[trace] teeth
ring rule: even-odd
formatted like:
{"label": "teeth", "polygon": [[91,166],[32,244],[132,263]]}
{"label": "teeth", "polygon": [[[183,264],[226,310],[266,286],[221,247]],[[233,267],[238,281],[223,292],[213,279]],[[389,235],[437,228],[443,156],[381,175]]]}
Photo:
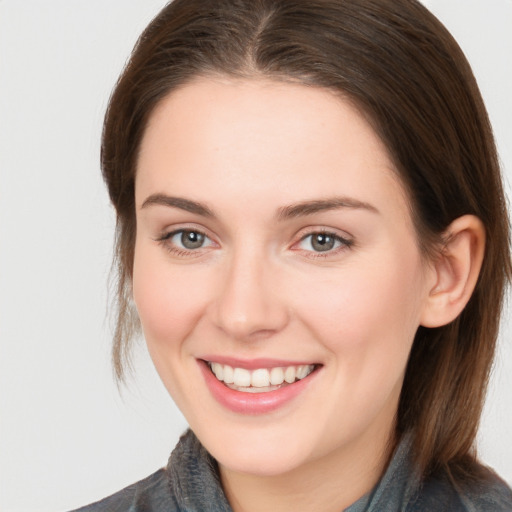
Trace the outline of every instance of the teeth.
{"label": "teeth", "polygon": [[243,368],[234,368],[228,365],[224,365],[214,362],[209,364],[212,371],[218,380],[230,385],[229,387],[235,388],[246,388],[242,391],[258,392],[258,387],[260,392],[276,389],[275,386],[280,386],[285,382],[289,384],[306,377],[314,370],[314,365],[305,365],[282,367],[276,367],[269,369],[263,368],[250,371]]}
{"label": "teeth", "polygon": [[251,381],[251,386],[260,388],[263,387],[268,387],[270,383],[270,378],[269,371],[265,369],[258,369],[252,372]]}
{"label": "teeth", "polygon": [[284,381],[284,373],[283,368],[277,367],[271,369],[270,374],[270,383],[273,385],[279,385],[283,383]]}
{"label": "teeth", "polygon": [[239,368],[235,368],[234,371],[233,382],[236,386],[240,386],[247,387],[251,385],[251,372],[245,369]]}
{"label": "teeth", "polygon": [[298,367],[297,368],[296,372],[296,376],[298,379],[302,379],[305,378],[308,374],[309,373],[307,365],[302,365]]}
{"label": "teeth", "polygon": [[223,365],[222,365],[218,363],[213,363],[212,365],[212,369],[218,380],[223,380],[223,374],[224,372]]}
{"label": "teeth", "polygon": [[292,367],[287,367],[284,373],[285,382],[292,383],[295,381],[296,373],[295,367],[290,366]]}
{"label": "teeth", "polygon": [[233,368],[227,365],[224,366],[224,371],[223,380],[226,384],[230,384],[234,383],[234,372]]}

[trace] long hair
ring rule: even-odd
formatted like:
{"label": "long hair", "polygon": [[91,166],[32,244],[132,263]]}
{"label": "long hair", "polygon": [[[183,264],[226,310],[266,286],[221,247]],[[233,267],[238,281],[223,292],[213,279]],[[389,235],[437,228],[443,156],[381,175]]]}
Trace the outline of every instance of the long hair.
{"label": "long hair", "polygon": [[118,270],[117,321],[113,347],[113,362],[117,377],[122,380],[132,335],[138,324],[129,306],[136,230],[134,188],[138,150],[148,119],[157,104],[168,94],[198,77],[216,75],[289,81],[339,92],[358,107],[387,147],[406,190],[420,246],[427,257],[449,224],[458,217],[470,213],[480,218],[486,228],[486,247],[482,269],[474,293],[461,315],[449,325],[433,329],[419,327],[410,355],[396,419],[397,435],[412,432],[415,462],[424,475],[443,468],[455,475],[475,476],[477,468],[474,444],[495,349],[505,285],[511,274],[509,226],[497,155],[488,117],[472,71],[460,48],[442,24],[416,0],[175,0],[164,8],[141,35],[111,97],[104,124],[101,159],[104,178],[117,213],[116,261]]}

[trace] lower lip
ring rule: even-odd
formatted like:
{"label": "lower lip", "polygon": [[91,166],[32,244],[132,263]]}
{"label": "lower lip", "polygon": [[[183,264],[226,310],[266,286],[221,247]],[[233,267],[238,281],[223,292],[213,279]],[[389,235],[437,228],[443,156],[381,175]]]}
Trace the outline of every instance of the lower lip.
{"label": "lower lip", "polygon": [[303,392],[317,373],[316,370],[305,378],[275,390],[261,393],[251,393],[234,390],[228,387],[214,376],[208,365],[205,361],[198,361],[208,388],[215,399],[223,406],[236,413],[254,415],[269,413],[283,406]]}

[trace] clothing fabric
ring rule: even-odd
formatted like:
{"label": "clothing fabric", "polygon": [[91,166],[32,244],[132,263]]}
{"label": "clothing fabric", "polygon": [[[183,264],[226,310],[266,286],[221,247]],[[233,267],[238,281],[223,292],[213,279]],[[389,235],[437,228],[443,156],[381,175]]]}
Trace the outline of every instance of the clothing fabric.
{"label": "clothing fabric", "polygon": [[[233,512],[220,485],[217,463],[200,443],[194,434],[189,430],[182,437],[170,457],[167,467],[105,499],[74,511],[76,512]],[[406,436],[398,446],[384,475],[372,491],[342,512],[512,512],[512,490],[498,477],[477,486],[470,486],[466,489],[456,489],[447,478],[437,478],[421,482],[415,475],[410,459],[410,439]]]}

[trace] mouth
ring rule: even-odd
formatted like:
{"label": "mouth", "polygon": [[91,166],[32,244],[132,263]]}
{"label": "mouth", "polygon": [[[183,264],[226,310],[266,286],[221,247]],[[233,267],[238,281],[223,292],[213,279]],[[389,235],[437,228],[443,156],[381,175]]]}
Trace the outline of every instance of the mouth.
{"label": "mouth", "polygon": [[221,406],[237,414],[250,415],[260,415],[270,413],[284,407],[290,403],[297,403],[301,396],[313,396],[306,390],[313,389],[323,366],[322,364],[311,364],[307,362],[296,362],[268,359],[256,359],[249,361],[216,356],[198,359],[199,367],[204,377],[204,381],[212,396]]}
{"label": "mouth", "polygon": [[211,361],[205,361],[208,367],[217,380],[230,389],[245,393],[267,393],[273,391],[278,390],[304,379],[317,369],[319,365],[315,364],[307,364],[257,368],[251,370]]}

